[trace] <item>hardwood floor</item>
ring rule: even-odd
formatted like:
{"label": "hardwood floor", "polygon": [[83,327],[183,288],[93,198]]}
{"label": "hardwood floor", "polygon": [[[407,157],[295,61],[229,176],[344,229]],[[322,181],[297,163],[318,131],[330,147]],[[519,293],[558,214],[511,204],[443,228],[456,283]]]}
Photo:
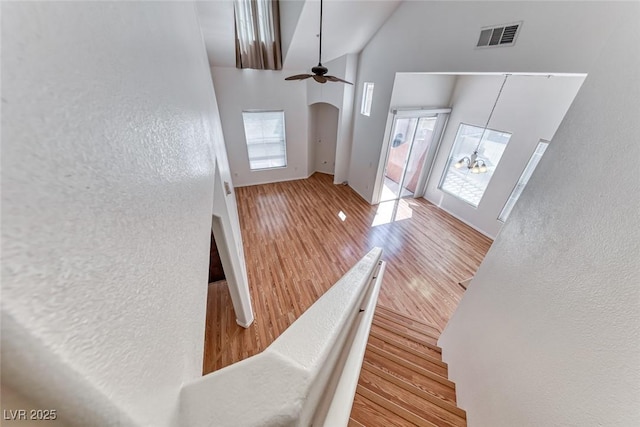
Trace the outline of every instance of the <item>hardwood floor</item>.
{"label": "hardwood floor", "polygon": [[237,326],[228,290],[224,283],[210,284],[209,291],[203,374],[208,373],[261,352],[372,247],[382,246],[387,266],[378,304],[422,320],[436,327],[434,334],[438,335],[455,309],[464,291],[458,282],[473,276],[491,243],[489,239],[423,199],[408,199],[371,206],[347,186],[335,186],[330,175],[316,174],[309,179],[241,188],[236,189],[252,301],[256,320],[247,330]]}

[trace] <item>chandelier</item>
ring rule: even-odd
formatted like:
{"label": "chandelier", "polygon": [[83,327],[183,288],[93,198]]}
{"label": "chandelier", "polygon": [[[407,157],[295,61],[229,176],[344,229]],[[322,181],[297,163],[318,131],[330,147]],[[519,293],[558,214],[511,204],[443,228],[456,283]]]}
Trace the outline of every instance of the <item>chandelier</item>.
{"label": "chandelier", "polygon": [[482,159],[478,158],[478,154],[477,149],[469,156],[462,157],[454,166],[457,170],[463,167],[467,167],[471,173],[478,174],[487,172],[487,167],[485,161]]}
{"label": "chandelier", "polygon": [[486,161],[478,156],[478,151],[488,127],[493,114],[505,84],[509,75],[505,73],[505,76],[495,101],[493,106],[478,142],[477,146],[471,155],[462,157],[459,161],[454,164],[455,169],[460,169],[464,167],[470,170],[470,172],[475,174],[484,173],[488,170],[486,163]]}

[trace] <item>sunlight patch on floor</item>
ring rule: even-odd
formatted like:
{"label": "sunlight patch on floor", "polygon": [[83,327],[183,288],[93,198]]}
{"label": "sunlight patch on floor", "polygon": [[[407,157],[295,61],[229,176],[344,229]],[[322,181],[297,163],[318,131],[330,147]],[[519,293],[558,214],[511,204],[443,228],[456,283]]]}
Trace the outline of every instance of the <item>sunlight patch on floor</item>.
{"label": "sunlight patch on floor", "polygon": [[[392,201],[398,198],[399,189],[399,185],[397,183],[385,176],[384,178],[382,191],[380,199],[381,202],[388,201]],[[402,188],[402,193],[400,197],[404,197],[413,196],[413,193],[405,188]]]}
{"label": "sunlight patch on floor", "polygon": [[411,208],[409,202],[403,199],[398,200],[394,200],[380,203],[373,221],[371,225],[373,227],[398,221],[409,219],[412,217],[413,210]]}

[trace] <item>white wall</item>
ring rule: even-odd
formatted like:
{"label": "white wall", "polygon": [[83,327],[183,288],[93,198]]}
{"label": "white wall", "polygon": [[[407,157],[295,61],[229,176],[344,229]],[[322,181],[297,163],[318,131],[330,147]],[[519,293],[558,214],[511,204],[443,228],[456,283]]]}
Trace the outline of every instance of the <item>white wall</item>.
{"label": "white wall", "polygon": [[561,121],[584,80],[584,76],[508,76],[488,128],[512,133],[511,138],[477,208],[437,188],[444,171],[458,130],[461,123],[484,127],[505,76],[483,75],[467,75],[458,77],[451,100],[452,111],[437,154],[425,195],[427,199],[491,237],[495,237],[503,224],[497,218],[534,151],[540,139],[551,140]]}
{"label": "white wall", "polygon": [[279,0],[280,25],[281,45],[283,60],[286,60],[291,42],[294,36],[297,25],[305,3],[295,0]]}
{"label": "white wall", "polygon": [[[229,178],[220,126],[207,60],[193,4],[129,2],[24,3],[2,4],[2,258],[2,384],[45,408],[55,408],[71,424],[82,426],[179,425],[174,417],[180,385],[201,375],[211,221],[214,190],[214,162],[217,152],[221,177]],[[235,199],[229,197],[229,209],[235,209]]]}
{"label": "white wall", "polygon": [[[305,178],[309,176],[310,170],[308,163],[308,120],[306,96],[306,83],[299,81],[284,81],[285,77],[306,72],[298,70],[290,70],[274,71],[212,67],[213,81],[217,96],[233,181],[236,186],[244,186]],[[287,158],[287,167],[268,170],[254,171],[250,170],[242,117],[242,110],[283,110],[285,115],[285,123]]]}
{"label": "white wall", "polygon": [[394,80],[392,93],[390,103],[390,108],[427,107],[433,107],[437,108],[449,106],[449,102],[455,85],[457,76],[453,75],[439,74],[413,73],[397,73]]}
{"label": "white wall", "polygon": [[[546,2],[524,1],[512,2],[436,1],[422,2],[403,2],[360,54],[355,99],[362,97],[362,83],[368,81],[376,83],[371,117],[355,115],[352,152],[349,173],[349,184],[367,200],[371,201],[394,80],[396,72],[528,72],[587,73],[617,18],[631,7],[631,3],[605,2]],[[481,26],[512,22],[522,20],[524,24],[514,47],[487,49],[474,49]]]}
{"label": "white wall", "polygon": [[310,142],[310,151],[314,152],[313,161],[314,171],[334,175],[339,111],[336,107],[326,103],[317,103],[309,106],[310,116],[310,120],[309,124],[311,133]]}
{"label": "white wall", "polygon": [[469,426],[640,426],[640,295],[640,231],[637,220],[640,204],[637,160],[640,156],[638,137],[640,133],[640,50],[640,5],[636,2],[626,13],[614,35],[607,42],[530,182],[485,259],[439,342],[452,379],[456,382],[459,403],[467,412]]}

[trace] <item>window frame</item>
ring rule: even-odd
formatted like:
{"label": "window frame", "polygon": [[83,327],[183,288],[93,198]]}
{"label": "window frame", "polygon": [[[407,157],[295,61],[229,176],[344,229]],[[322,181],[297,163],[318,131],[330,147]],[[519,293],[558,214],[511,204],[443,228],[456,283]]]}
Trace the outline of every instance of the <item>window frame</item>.
{"label": "window frame", "polygon": [[375,82],[364,82],[363,87],[363,93],[361,101],[361,106],[360,113],[365,116],[370,117],[371,112],[373,95],[375,87]]}
{"label": "window frame", "polygon": [[[257,110],[253,109],[251,110],[242,110],[242,115],[243,129],[245,141],[245,147],[247,150],[247,157],[249,165],[249,170],[252,172],[281,169],[287,168],[288,162],[286,138],[286,122],[284,110],[278,109],[269,110],[263,109]],[[248,136],[245,118],[245,114],[249,115],[252,114],[260,114],[263,113],[280,113],[282,121],[282,141],[283,157],[282,155],[283,165],[263,167],[252,167],[252,160],[255,162],[261,159],[252,159],[250,149],[250,145],[259,145],[257,144],[250,144]],[[270,158],[262,159],[263,160],[267,160]]]}

